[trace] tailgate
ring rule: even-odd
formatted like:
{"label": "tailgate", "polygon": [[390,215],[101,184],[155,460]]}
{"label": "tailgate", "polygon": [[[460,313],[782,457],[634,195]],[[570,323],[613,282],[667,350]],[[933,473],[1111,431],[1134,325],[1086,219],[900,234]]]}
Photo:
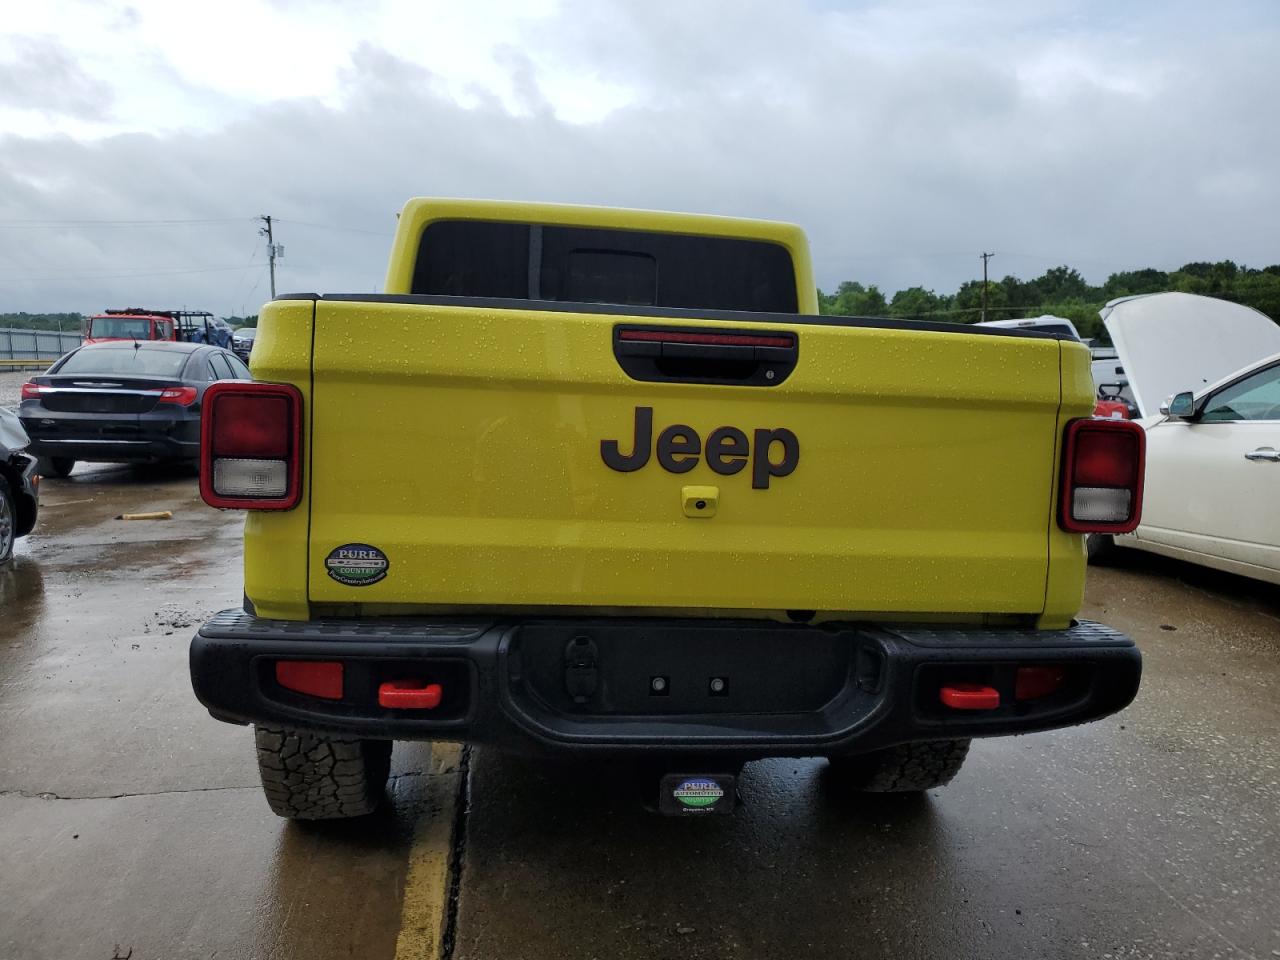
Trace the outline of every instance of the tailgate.
{"label": "tailgate", "polygon": [[[1060,403],[1059,343],[1052,339],[778,321],[740,323],[458,306],[320,300],[316,304],[313,370],[309,595],[313,603],[366,603],[387,611],[459,606],[805,611],[877,614],[1035,614],[1044,609]],[[782,383],[752,386],[632,380],[615,357],[615,327],[787,334],[797,337],[798,361]],[[789,476],[776,466],[761,487],[752,448],[740,473],[718,473],[686,451],[725,427],[740,429],[750,444],[764,436],[776,464],[790,456],[780,430],[793,433],[798,452]],[[683,472],[671,472],[653,455],[637,470],[612,469],[602,455],[602,441],[617,441],[617,455],[627,458],[644,410],[652,411],[652,444],[668,425],[686,424],[698,438],[681,437]],[[714,515],[686,506],[690,496],[710,502]]]}

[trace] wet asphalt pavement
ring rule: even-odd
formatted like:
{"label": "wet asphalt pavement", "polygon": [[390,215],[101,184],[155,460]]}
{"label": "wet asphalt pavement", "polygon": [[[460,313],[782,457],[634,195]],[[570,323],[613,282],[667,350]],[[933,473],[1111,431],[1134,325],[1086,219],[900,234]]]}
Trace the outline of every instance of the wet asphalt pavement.
{"label": "wet asphalt pavement", "polygon": [[[436,944],[450,888],[457,894],[447,951],[457,958],[770,957],[1280,957],[1280,589],[1140,555],[1117,568],[1091,570],[1086,614],[1132,633],[1146,656],[1143,689],[1127,712],[1088,727],[976,744],[954,784],[915,801],[889,797],[842,809],[825,793],[820,761],[772,761],[747,767],[739,815],[715,821],[667,820],[642,812],[626,774],[471,752],[462,815],[453,815],[457,766],[422,746],[396,747],[388,811],[365,822],[331,826],[289,825],[270,814],[259,792],[249,731],[212,721],[191,695],[185,664],[188,638],[203,616],[240,602],[240,516],[205,508],[189,475],[82,466],[69,480],[46,483],[40,526],[0,578],[0,958],[347,957],[433,956],[433,946],[405,934],[412,927]],[[115,522],[116,513],[169,509],[172,521]]]}

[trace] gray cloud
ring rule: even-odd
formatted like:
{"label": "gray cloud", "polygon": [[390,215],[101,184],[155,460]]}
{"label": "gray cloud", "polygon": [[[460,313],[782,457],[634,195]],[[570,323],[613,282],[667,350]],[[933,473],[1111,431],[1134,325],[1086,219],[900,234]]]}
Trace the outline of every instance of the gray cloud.
{"label": "gray cloud", "polygon": [[14,49],[14,57],[6,62],[0,62],[0,106],[32,110],[51,115],[62,115],[83,120],[96,120],[105,117],[111,102],[110,90],[104,85],[90,78],[66,49],[52,37],[15,37],[11,42]]}
{"label": "gray cloud", "polygon": [[[121,136],[95,141],[0,137],[0,218],[240,218],[232,223],[124,228],[5,229],[0,223],[0,309],[92,309],[139,300],[239,312],[266,296],[253,215],[272,212],[287,254],[279,269],[282,290],[370,290],[380,285],[395,212],[408,196],[433,194],[614,204],[788,219],[807,227],[821,285],[853,277],[892,290],[918,283],[949,291],[978,272],[978,251],[996,249],[995,272],[1031,276],[1066,261],[1098,281],[1112,270],[1227,257],[1254,264],[1274,262],[1280,193],[1270,165],[1280,146],[1272,95],[1280,86],[1274,23],[1150,33],[1106,23],[1087,29],[1070,17],[1039,21],[1011,12],[1012,33],[995,34],[990,18],[973,27],[885,20],[878,7],[857,15],[765,3],[648,5],[597,2],[569,8],[559,20],[536,27],[523,51],[499,52],[522,112],[515,116],[491,95],[464,110],[430,71],[368,46],[353,53],[338,107],[299,99],[244,110],[217,131]],[[635,91],[635,102],[590,125],[559,120],[547,103],[549,69]],[[112,274],[217,268],[215,272],[112,280]],[[38,283],[20,277],[65,277]]]}

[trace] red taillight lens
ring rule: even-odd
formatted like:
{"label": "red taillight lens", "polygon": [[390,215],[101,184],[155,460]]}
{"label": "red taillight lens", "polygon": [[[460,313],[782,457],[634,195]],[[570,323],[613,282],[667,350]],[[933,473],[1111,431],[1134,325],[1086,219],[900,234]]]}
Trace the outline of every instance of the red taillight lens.
{"label": "red taillight lens", "polygon": [[212,384],[205,392],[202,420],[201,469],[201,493],[204,500],[214,507],[258,509],[289,509],[297,505],[301,495],[301,393],[293,385],[226,381]]}
{"label": "red taillight lens", "polygon": [[170,404],[182,406],[189,406],[196,401],[198,393],[196,387],[183,386],[185,387],[163,388],[156,403],[163,404]]}
{"label": "red taillight lens", "polygon": [[1064,437],[1062,497],[1059,509],[1059,524],[1065,531],[1077,533],[1127,533],[1135,529],[1140,521],[1145,449],[1145,431],[1136,423],[1124,419],[1077,419],[1068,424]]}
{"label": "red taillight lens", "polygon": [[275,674],[277,683],[284,688],[318,698],[337,700],[342,698],[344,687],[344,670],[342,662],[314,661],[282,661],[275,663]]}
{"label": "red taillight lens", "polygon": [[216,415],[213,419],[213,453],[216,457],[283,459],[287,457],[290,444],[290,403],[287,397],[274,395],[257,396],[238,394],[230,394],[219,399]]}
{"label": "red taillight lens", "polygon": [[22,384],[21,391],[21,399],[23,400],[40,398],[43,389],[40,385],[30,382]]}

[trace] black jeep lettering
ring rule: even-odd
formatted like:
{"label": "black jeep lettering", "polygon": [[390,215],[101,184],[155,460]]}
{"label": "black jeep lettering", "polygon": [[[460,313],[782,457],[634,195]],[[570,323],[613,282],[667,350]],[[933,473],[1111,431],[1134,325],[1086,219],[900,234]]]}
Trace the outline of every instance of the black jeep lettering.
{"label": "black jeep lettering", "polygon": [[[790,475],[795,469],[798,463],[800,453],[798,439],[792,431],[783,428],[773,430],[759,429],[755,431],[755,447],[753,463],[753,488],[764,489],[768,487],[771,477],[782,477]],[[775,443],[782,443],[783,455],[781,462],[775,463],[771,460],[771,446]]]}
{"label": "black jeep lettering", "polygon": [[601,440],[601,456],[607,466],[621,472],[630,472],[638,470],[645,466],[649,460],[652,437],[653,409],[649,407],[637,407],[635,411],[635,420],[633,450],[631,456],[623,456],[620,451],[619,442],[615,440]]}
{"label": "black jeep lettering", "polygon": [[[742,472],[749,459],[752,464],[752,488],[767,489],[772,478],[789,476],[797,468],[800,454],[799,443],[795,434],[787,428],[759,429],[754,430],[754,450],[746,432],[734,427],[719,427],[712,431],[706,444],[707,465],[717,474],[728,476]],[[656,449],[659,465],[669,473],[684,474],[698,466],[703,449],[701,437],[692,426],[677,423],[664,428],[657,438]],[[609,468],[622,472],[631,472],[641,469],[650,461],[653,433],[653,407],[636,407],[631,454],[623,455],[618,440],[602,440],[600,446],[602,459]],[[773,459],[774,444],[781,445],[781,459]]]}
{"label": "black jeep lettering", "polygon": [[676,424],[665,428],[659,436],[657,447],[658,463],[666,470],[673,473],[684,473],[690,471],[697,465],[701,448],[700,438],[693,428],[683,424]]}
{"label": "black jeep lettering", "polygon": [[707,439],[706,450],[707,464],[715,473],[728,476],[736,474],[744,468],[750,453],[748,437],[743,431],[733,427],[721,427],[714,430]]}

